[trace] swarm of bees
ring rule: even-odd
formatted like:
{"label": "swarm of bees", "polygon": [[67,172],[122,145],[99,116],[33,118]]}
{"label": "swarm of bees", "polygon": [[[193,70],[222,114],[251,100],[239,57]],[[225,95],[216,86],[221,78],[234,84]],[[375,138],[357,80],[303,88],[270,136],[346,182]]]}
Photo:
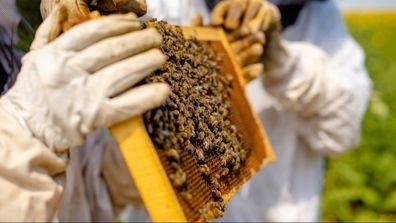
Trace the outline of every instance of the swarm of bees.
{"label": "swarm of bees", "polygon": [[[172,91],[167,101],[158,108],[148,112],[143,116],[147,130],[157,150],[164,165],[170,181],[178,195],[178,199],[191,209],[191,215],[198,216],[198,220],[205,221],[212,217],[216,218],[222,216],[225,206],[222,195],[222,185],[227,184],[227,179],[238,173],[247,156],[248,152],[242,145],[241,135],[235,126],[230,121],[230,97],[232,90],[232,80],[229,75],[221,75],[218,63],[222,58],[206,43],[185,39],[180,28],[170,25],[163,21],[152,20],[144,24],[149,27],[156,27],[163,36],[163,42],[161,49],[168,59],[165,65],[144,80],[145,83],[160,82],[165,82],[170,85]],[[197,206],[200,199],[196,196],[204,196],[197,193],[206,194],[208,198],[204,201],[205,205]],[[201,189],[203,184],[208,192]]]}

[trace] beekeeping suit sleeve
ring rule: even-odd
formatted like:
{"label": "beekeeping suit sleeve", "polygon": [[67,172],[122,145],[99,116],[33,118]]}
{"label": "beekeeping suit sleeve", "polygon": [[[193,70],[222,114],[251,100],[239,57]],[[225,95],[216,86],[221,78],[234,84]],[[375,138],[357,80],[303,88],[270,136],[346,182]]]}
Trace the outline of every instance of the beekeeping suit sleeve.
{"label": "beekeeping suit sleeve", "polygon": [[362,49],[348,33],[338,9],[333,1],[312,1],[304,8],[295,24],[284,30],[281,42],[289,55],[288,59],[281,60],[283,66],[279,69],[268,70],[264,83],[266,90],[288,109],[296,113],[298,122],[298,135],[303,143],[313,150],[325,154],[338,154],[355,147],[359,141],[361,121],[370,97],[371,87],[371,81],[365,67],[365,56]]}
{"label": "beekeeping suit sleeve", "polygon": [[290,56],[284,62],[284,66],[278,69],[270,70],[265,77],[264,84],[267,91],[288,109],[295,112],[299,118],[299,135],[310,148],[320,153],[331,155],[342,153],[356,146],[359,141],[361,120],[370,94],[371,85],[364,67],[364,58],[362,50],[352,39],[346,38],[340,51],[335,54],[332,60],[319,48],[309,43],[283,41],[282,44]]}
{"label": "beekeeping suit sleeve", "polygon": [[0,101],[0,187],[1,191],[0,196],[0,221],[44,221],[50,219],[55,212],[62,193],[62,174],[66,167],[66,161],[44,145],[41,141],[34,137],[26,126],[9,113],[2,108],[7,105]]}
{"label": "beekeeping suit sleeve", "polygon": [[[63,177],[62,173],[66,167],[66,162],[59,156],[49,149],[39,140],[33,137],[32,134],[26,126],[12,114],[4,109],[7,105],[4,101],[0,100],[0,202],[0,221],[14,221],[18,222],[25,221],[40,221],[50,218],[62,193],[62,184],[59,180]],[[11,43],[18,41],[15,32],[20,19],[19,15],[16,8],[15,1],[0,1],[0,27],[4,28],[0,33],[0,41]],[[6,62],[8,57],[13,57],[11,52],[8,56],[7,52],[0,53],[0,64]],[[16,77],[18,69],[14,69],[14,64],[5,71],[11,75]],[[12,76],[12,82],[3,90],[8,90],[15,80]],[[18,65],[21,61],[15,61]]]}
{"label": "beekeeping suit sleeve", "polygon": [[[84,144],[77,148],[71,150],[70,163],[66,172],[67,180],[64,195],[57,215],[57,219],[62,222],[83,222],[96,221],[103,222],[114,221],[119,214],[129,205],[133,206],[135,210],[143,210],[140,215],[144,214],[146,219],[148,219],[138,192],[134,184],[117,144],[107,129],[101,127],[88,136]],[[143,220],[134,215],[132,219]]]}

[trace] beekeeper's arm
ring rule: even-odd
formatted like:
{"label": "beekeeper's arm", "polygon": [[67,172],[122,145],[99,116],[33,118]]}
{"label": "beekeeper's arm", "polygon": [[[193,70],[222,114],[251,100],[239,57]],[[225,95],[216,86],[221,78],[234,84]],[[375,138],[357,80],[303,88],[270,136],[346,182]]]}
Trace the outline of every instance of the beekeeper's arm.
{"label": "beekeeper's arm", "polygon": [[[338,54],[338,61],[342,63],[335,63],[320,49],[308,43],[288,42],[282,40],[280,32],[280,16],[278,10],[272,4],[265,1],[257,0],[244,1],[234,0],[221,3],[214,10],[212,16],[212,23],[222,24],[231,31],[229,35],[242,67],[255,66],[264,70],[264,85],[267,91],[281,103],[285,108],[296,113],[299,118],[299,134],[304,142],[313,150],[326,154],[338,154],[355,147],[359,140],[361,120],[365,110],[370,90],[370,81],[367,81],[367,74],[364,68],[362,51],[351,40],[346,37],[343,47]],[[265,35],[263,51],[260,52],[252,35],[258,35],[263,32]],[[256,55],[262,55],[258,60]]]}
{"label": "beekeeper's arm", "polygon": [[0,190],[0,220],[9,221],[47,221],[52,219],[62,194],[62,184],[56,181],[57,176],[62,175],[65,169],[67,159],[63,159],[69,148],[81,144],[87,134],[97,127],[107,127],[157,106],[165,100],[169,92],[168,85],[160,83],[131,87],[164,63],[166,59],[157,47],[161,44],[161,35],[154,29],[141,30],[141,25],[133,14],[111,16],[90,21],[74,27],[49,44],[44,41],[49,36],[55,23],[59,23],[66,9],[58,5],[37,31],[31,50],[22,60],[22,69],[14,86],[0,100]]}

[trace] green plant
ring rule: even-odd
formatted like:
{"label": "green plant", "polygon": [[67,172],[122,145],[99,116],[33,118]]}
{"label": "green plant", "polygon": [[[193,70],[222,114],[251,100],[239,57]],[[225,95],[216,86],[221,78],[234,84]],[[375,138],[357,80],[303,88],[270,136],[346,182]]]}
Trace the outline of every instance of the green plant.
{"label": "green plant", "polygon": [[346,14],[345,18],[349,29],[354,38],[360,43],[366,54],[366,63],[368,71],[373,81],[373,93],[362,126],[362,136],[360,145],[353,151],[338,158],[328,159],[324,191],[322,201],[322,215],[324,221],[396,221],[396,147],[393,140],[396,134],[396,116],[392,115],[396,108],[396,104],[392,102],[396,96],[396,89],[394,85],[396,81],[396,45],[394,41],[396,37],[396,12],[378,13],[368,12],[356,14]]}

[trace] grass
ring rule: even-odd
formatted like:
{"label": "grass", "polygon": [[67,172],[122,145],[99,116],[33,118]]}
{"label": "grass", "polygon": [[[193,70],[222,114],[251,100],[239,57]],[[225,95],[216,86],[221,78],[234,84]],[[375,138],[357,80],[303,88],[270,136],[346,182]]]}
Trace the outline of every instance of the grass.
{"label": "grass", "polygon": [[373,93],[362,127],[362,138],[359,147],[353,151],[339,158],[328,160],[322,204],[322,215],[324,221],[396,221],[396,147],[393,140],[396,135],[396,116],[392,115],[396,109],[396,104],[392,103],[396,96],[396,89],[394,85],[396,81],[396,33],[396,12],[368,12],[364,13],[345,13],[345,19],[352,35],[363,47],[367,57],[366,65],[374,84]]}

